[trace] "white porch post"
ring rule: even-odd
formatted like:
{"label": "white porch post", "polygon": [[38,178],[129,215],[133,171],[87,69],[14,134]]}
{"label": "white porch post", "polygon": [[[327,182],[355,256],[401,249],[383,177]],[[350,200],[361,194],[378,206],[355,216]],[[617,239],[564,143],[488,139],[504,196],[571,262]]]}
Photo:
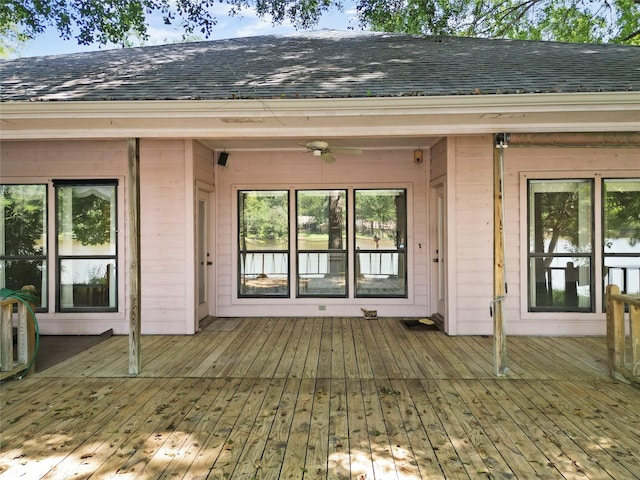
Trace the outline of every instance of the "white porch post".
{"label": "white porch post", "polygon": [[128,141],[128,222],[129,226],[128,247],[128,278],[129,282],[128,295],[129,329],[129,374],[136,375],[140,373],[141,366],[140,345],[141,317],[141,278],[140,255],[140,170],[139,139],[131,137]]}

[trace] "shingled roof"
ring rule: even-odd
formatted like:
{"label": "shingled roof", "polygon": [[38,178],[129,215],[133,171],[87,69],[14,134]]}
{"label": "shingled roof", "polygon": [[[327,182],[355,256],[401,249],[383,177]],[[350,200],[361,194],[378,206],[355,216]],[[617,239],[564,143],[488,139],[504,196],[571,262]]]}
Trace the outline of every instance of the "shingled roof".
{"label": "shingled roof", "polygon": [[261,36],[224,40],[154,46],[18,59],[0,62],[1,101],[97,101],[261,99],[288,98],[344,98],[541,93],[605,92],[640,91],[640,47],[615,45],[592,45],[526,41],[324,31],[290,36]]}

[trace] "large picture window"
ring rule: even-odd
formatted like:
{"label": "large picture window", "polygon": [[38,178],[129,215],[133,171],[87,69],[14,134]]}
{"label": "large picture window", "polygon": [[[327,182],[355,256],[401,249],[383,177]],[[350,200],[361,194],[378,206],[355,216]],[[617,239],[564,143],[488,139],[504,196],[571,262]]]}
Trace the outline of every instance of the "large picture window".
{"label": "large picture window", "polygon": [[593,311],[592,267],[593,263],[593,185],[591,180],[550,180],[530,181],[528,186],[529,212],[529,303],[531,311]]}
{"label": "large picture window", "polygon": [[98,181],[67,181],[59,180],[53,182],[56,191],[58,282],[58,310],[63,311],[115,311],[117,307],[117,277],[116,273],[117,257],[117,184],[116,180]]}
{"label": "large picture window", "polygon": [[624,294],[640,294],[640,179],[604,179],[603,184],[603,289],[609,284],[616,284]]}
{"label": "large picture window", "polygon": [[[529,311],[560,311],[595,312],[598,301],[604,309],[604,292],[607,284],[617,284],[624,293],[640,294],[640,178],[606,179],[598,176],[590,179],[528,180],[528,209]],[[601,192],[601,197],[596,203],[595,192]],[[603,284],[597,286],[595,280],[600,278]],[[594,248],[595,238],[599,238],[598,247]]]}
{"label": "large picture window", "polygon": [[239,296],[243,297],[262,296],[289,297],[289,191],[239,191],[238,199],[239,215]]}
{"label": "large picture window", "polygon": [[47,304],[47,185],[0,185],[0,287],[15,290],[28,285],[33,285],[40,300],[39,308],[45,308]]}
{"label": "large picture window", "polygon": [[347,267],[346,190],[333,190],[331,191],[297,191],[297,270],[298,274],[297,283],[298,296],[346,297],[347,293],[346,279],[347,275]]}
{"label": "large picture window", "polygon": [[[405,189],[384,189],[242,190],[238,192],[238,297],[329,298],[369,297],[374,298],[407,298],[407,193]],[[295,259],[293,267],[289,261],[290,257]]]}
{"label": "large picture window", "polygon": [[404,189],[383,189],[378,190],[355,190],[355,239],[356,297],[407,297],[406,254],[407,230],[406,193]]}

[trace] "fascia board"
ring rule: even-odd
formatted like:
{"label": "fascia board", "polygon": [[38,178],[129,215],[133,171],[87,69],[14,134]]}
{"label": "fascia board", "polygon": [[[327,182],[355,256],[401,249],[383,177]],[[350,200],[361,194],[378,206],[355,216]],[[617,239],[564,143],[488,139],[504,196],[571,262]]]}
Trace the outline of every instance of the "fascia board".
{"label": "fascia board", "polygon": [[7,102],[0,104],[0,135],[4,140],[38,138],[118,138],[127,137],[252,138],[321,136],[445,135],[489,133],[497,131],[527,132],[544,131],[640,131],[640,92],[617,92],[611,93],[551,94],[350,99],[192,101],[96,102]]}
{"label": "fascia board", "polygon": [[73,116],[106,117],[135,118],[198,117],[250,116],[260,117],[308,115],[312,116],[341,115],[349,116],[374,115],[438,114],[447,113],[461,114],[484,113],[499,111],[512,112],[525,111],[530,112],[591,111],[600,109],[613,110],[640,110],[640,92],[611,92],[603,93],[493,95],[425,97],[394,97],[355,99],[208,100],[190,101],[100,101],[42,102],[0,102],[0,111],[4,119],[25,115],[43,118]]}

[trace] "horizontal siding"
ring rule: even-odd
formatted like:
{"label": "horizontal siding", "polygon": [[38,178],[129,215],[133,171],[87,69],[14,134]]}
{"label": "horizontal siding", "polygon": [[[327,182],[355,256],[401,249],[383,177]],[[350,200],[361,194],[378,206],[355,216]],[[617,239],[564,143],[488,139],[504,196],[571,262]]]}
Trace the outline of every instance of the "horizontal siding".
{"label": "horizontal siding", "polygon": [[[216,270],[218,290],[217,295],[218,316],[235,316],[254,315],[258,316],[345,315],[361,315],[360,307],[377,309],[379,315],[393,315],[422,316],[427,314],[427,284],[429,263],[426,256],[429,251],[427,187],[428,183],[428,167],[426,163],[415,165],[412,150],[364,152],[360,155],[336,155],[337,162],[329,164],[302,150],[298,152],[230,152],[227,167],[217,167],[216,176],[217,180],[216,193],[218,209]],[[236,255],[237,241],[235,204],[238,189],[341,188],[374,188],[391,186],[409,188],[413,202],[409,205],[410,217],[414,223],[410,225],[408,242],[413,260],[410,268],[412,295],[411,299],[297,299],[277,300],[237,299],[236,270]],[[318,305],[326,305],[326,311],[319,311]]]}
{"label": "horizontal siding", "polygon": [[[45,183],[51,185],[51,179],[86,179],[115,178],[121,180],[118,190],[119,210],[118,220],[119,236],[119,272],[126,272],[125,224],[126,206],[126,183],[128,151],[126,140],[72,140],[60,141],[49,140],[45,141],[0,141],[0,174],[2,183]],[[47,335],[58,335],[73,334],[78,335],[99,334],[111,328],[116,333],[128,333],[128,323],[126,313],[126,275],[121,273],[119,277],[119,297],[118,313],[54,313],[55,289],[54,253],[55,248],[55,224],[54,205],[49,204],[49,250],[50,254],[49,285],[49,305],[52,313],[38,313],[39,327],[41,333]],[[49,200],[53,200],[53,194],[50,190]]]}
{"label": "horizontal siding", "polygon": [[192,178],[186,179],[186,150],[184,141],[152,140],[142,140],[140,149],[141,217],[142,323],[142,333],[147,334],[178,333],[186,333],[189,320],[187,316],[192,308],[192,294],[186,291],[188,275],[192,268],[187,253],[194,246],[187,243],[188,232],[192,230],[192,220],[186,217],[187,203],[192,199],[187,197],[187,186],[192,184]]}
{"label": "horizontal siding", "polygon": [[[629,175],[640,176],[640,149],[624,148],[513,148],[504,150],[505,255],[506,281],[508,285],[508,294],[505,304],[506,333],[513,335],[600,335],[605,333],[604,313],[586,315],[576,314],[547,315],[526,314],[527,294],[521,295],[521,286],[526,286],[526,239],[521,232],[526,229],[527,213],[519,208],[526,192],[520,190],[520,173],[529,172],[532,178],[554,176],[558,178],[580,175],[591,176],[595,173],[604,176]],[[492,297],[493,267],[493,184],[492,161],[493,150],[490,137],[457,137],[455,145],[455,214],[456,222],[453,227],[456,235],[455,284],[454,306],[457,334],[490,334],[493,330],[493,323],[489,313],[489,303]]]}
{"label": "horizontal siding", "polygon": [[453,189],[454,205],[449,205],[448,210],[455,209],[455,225],[451,226],[455,239],[455,270],[451,276],[452,282],[449,287],[454,289],[454,305],[448,306],[455,319],[455,325],[452,329],[452,333],[490,333],[489,305],[492,297],[493,281],[493,199],[492,140],[490,136],[481,137],[456,137],[453,160],[455,167],[455,185],[449,187]]}

